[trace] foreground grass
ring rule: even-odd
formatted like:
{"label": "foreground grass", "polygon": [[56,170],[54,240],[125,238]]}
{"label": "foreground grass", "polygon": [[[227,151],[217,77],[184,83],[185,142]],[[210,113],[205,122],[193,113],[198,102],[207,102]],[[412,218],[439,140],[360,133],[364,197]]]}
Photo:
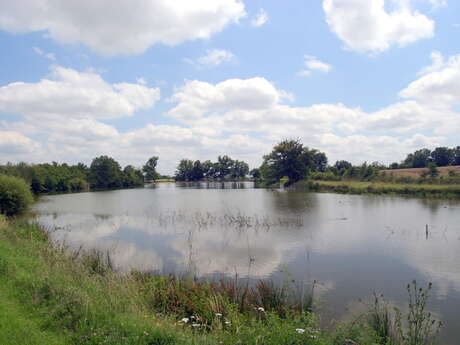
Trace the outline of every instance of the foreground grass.
{"label": "foreground grass", "polygon": [[295,185],[296,187],[305,188],[314,191],[328,191],[347,194],[381,194],[419,196],[424,197],[455,198],[460,198],[460,185],[423,184],[402,184],[394,183],[372,182],[350,181],[302,181]]}
{"label": "foreground grass", "polygon": [[[203,283],[194,281],[152,276],[135,272],[129,275],[121,276],[111,271],[109,263],[99,254],[77,255],[53,247],[45,234],[36,226],[18,222],[5,223],[0,217],[0,341],[1,345],[82,344],[134,344],[138,345],[215,344],[340,345],[347,344],[376,345],[380,343],[374,332],[365,324],[355,323],[338,327],[336,331],[326,334],[318,329],[315,315],[307,311],[300,311],[284,305],[276,291],[265,285],[264,292],[267,296],[257,295],[260,300],[250,300],[245,293],[237,299],[231,285]],[[263,307],[253,303],[264,303]]]}

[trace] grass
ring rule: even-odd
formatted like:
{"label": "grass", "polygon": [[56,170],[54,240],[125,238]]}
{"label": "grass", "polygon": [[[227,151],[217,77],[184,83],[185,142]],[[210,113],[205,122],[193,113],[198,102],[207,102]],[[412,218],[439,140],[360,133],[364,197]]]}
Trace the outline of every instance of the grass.
{"label": "grass", "polygon": [[313,191],[326,192],[330,191],[332,192],[348,194],[378,194],[401,195],[409,195],[427,197],[456,198],[460,198],[460,185],[421,184],[401,184],[395,183],[373,182],[349,181],[303,181],[295,185],[297,186],[295,187],[306,188]]}
{"label": "grass", "polygon": [[94,345],[98,344],[123,345],[224,345],[237,344],[260,345],[335,345],[351,344],[370,345],[386,345],[384,340],[364,317],[362,321],[339,325],[335,331],[324,332],[319,329],[317,316],[311,310],[311,303],[291,298],[286,286],[278,287],[264,280],[252,287],[232,281],[205,282],[190,278],[180,278],[169,276],[157,276],[139,272],[122,275],[112,271],[108,257],[97,253],[72,253],[62,248],[54,247],[39,227],[19,221],[6,221],[0,215],[0,344],[5,345],[28,345],[57,344]]}
{"label": "grass", "polygon": [[[283,291],[263,284],[250,290],[232,284],[199,282],[192,279],[154,276],[136,272],[122,276],[112,271],[102,255],[71,253],[62,248],[56,248],[51,245],[45,233],[37,226],[18,221],[6,222],[0,217],[0,343],[9,345],[38,344],[125,344],[148,345],[198,344],[234,344],[321,345],[336,344],[331,336],[320,331],[317,325],[317,317],[312,313],[287,303]],[[185,317],[190,322],[181,322]]]}

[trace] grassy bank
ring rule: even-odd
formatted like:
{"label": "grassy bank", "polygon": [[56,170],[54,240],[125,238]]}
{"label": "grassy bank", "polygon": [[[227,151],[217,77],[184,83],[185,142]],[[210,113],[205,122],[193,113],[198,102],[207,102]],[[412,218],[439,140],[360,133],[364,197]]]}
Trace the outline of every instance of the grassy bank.
{"label": "grassy bank", "polygon": [[391,195],[400,195],[424,197],[443,198],[460,198],[460,185],[423,184],[403,184],[395,183],[373,182],[349,181],[302,181],[296,184],[295,187],[320,192],[331,192],[347,194],[373,194],[382,195],[386,194]]}
{"label": "grassy bank", "polygon": [[21,222],[6,222],[0,218],[0,343],[4,345],[21,344],[137,344],[141,345],[198,344],[279,344],[343,345],[347,339],[363,345],[383,344],[366,323],[355,323],[338,327],[336,331],[326,334],[318,329],[316,315],[297,305],[288,303],[281,290],[267,284],[252,290],[239,290],[238,286],[222,282],[216,283],[198,282],[192,279],[181,279],[148,275],[137,272],[122,276],[112,271],[106,257],[97,253],[73,254],[52,246],[47,237],[38,227]]}

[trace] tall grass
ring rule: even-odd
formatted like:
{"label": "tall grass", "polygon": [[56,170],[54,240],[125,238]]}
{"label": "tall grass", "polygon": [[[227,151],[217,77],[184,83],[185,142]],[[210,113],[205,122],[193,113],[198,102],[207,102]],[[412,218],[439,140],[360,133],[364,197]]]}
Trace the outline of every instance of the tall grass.
{"label": "tall grass", "polygon": [[368,316],[369,325],[374,329],[384,344],[393,345],[432,345],[436,343],[436,339],[442,327],[442,322],[435,319],[431,313],[427,310],[427,303],[429,298],[429,294],[432,287],[430,282],[426,288],[419,288],[415,279],[412,283],[407,285],[408,299],[408,311],[404,315],[399,308],[394,307],[392,308],[382,295],[379,296],[374,293],[374,302]]}

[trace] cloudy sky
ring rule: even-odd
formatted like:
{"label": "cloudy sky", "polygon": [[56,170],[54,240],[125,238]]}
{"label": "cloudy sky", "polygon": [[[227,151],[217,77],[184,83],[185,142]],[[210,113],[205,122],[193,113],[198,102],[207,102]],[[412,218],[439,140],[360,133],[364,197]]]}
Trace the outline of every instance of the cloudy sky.
{"label": "cloudy sky", "polygon": [[419,148],[459,145],[460,117],[460,2],[452,0],[176,0],[17,0],[0,2],[0,164],[8,161],[90,163],[95,156],[107,154],[125,164],[141,165],[152,155],[160,156],[159,171],[171,174],[181,158],[212,160],[223,154],[245,160],[254,168],[277,141],[286,138],[300,138],[305,145],[327,152],[330,162],[343,158],[358,163],[377,160],[386,163],[403,159],[407,153]]}

